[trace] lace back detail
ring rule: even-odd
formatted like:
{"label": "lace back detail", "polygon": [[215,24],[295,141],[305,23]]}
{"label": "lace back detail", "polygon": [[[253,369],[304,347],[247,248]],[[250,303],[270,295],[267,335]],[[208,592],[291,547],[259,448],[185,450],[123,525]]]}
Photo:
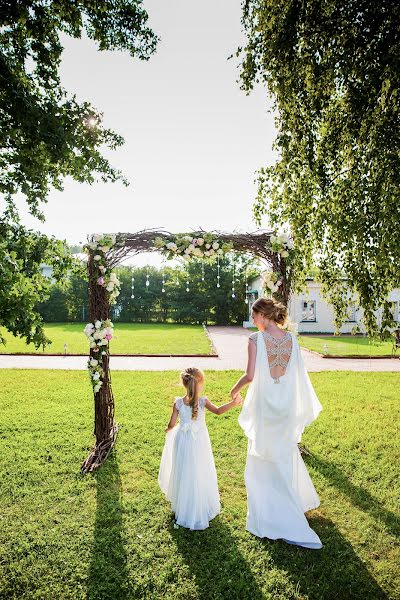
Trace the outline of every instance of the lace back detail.
{"label": "lace back detail", "polygon": [[279,378],[285,374],[292,352],[292,340],[290,332],[286,332],[284,336],[280,339],[277,339],[266,331],[263,333],[271,377],[273,378],[275,383],[279,383]]}

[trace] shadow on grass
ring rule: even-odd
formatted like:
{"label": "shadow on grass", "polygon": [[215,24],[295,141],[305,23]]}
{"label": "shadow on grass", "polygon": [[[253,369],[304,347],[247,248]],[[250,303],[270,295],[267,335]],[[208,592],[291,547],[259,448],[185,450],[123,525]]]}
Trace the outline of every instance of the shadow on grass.
{"label": "shadow on grass", "polygon": [[340,532],[331,520],[321,517],[309,518],[310,526],[315,530],[325,546],[319,550],[312,550],[292,546],[280,540],[273,542],[266,539],[260,540],[260,543],[272,559],[275,567],[285,570],[289,578],[296,588],[297,594],[294,598],[306,598],[310,600],[388,600],[388,596],[384,592],[357,555],[349,542]]}
{"label": "shadow on grass", "polygon": [[322,459],[313,455],[308,458],[310,465],[319,470],[322,475],[333,485],[349,498],[352,503],[360,509],[368,513],[377,520],[383,521],[390,532],[396,537],[400,535],[400,520],[398,516],[390,511],[384,508],[381,503],[368,492],[362,488],[354,484],[331,462]]}
{"label": "shadow on grass", "polygon": [[93,548],[88,577],[87,598],[91,600],[123,600],[130,596],[130,588],[127,571],[127,556],[123,542],[123,519],[121,499],[121,482],[118,464],[115,452],[113,450],[101,469],[95,473],[97,497],[96,513]]}
{"label": "shadow on grass", "polygon": [[171,534],[180,553],[188,566],[190,571],[195,577],[198,590],[197,598],[203,600],[220,599],[224,598],[260,600],[264,597],[244,557],[237,547],[237,543],[233,538],[227,526],[223,524],[218,516],[211,523],[209,528],[203,531],[191,531],[184,528],[174,529],[171,521]]}

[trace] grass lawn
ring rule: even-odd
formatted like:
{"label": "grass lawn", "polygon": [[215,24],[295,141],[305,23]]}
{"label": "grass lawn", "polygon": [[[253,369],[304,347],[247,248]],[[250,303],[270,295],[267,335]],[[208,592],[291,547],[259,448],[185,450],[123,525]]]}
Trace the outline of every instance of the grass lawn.
{"label": "grass lawn", "polygon": [[[210,343],[201,325],[161,324],[121,323],[115,323],[115,337],[110,344],[111,352],[117,354],[211,354]],[[24,341],[7,332],[2,332],[6,340],[6,345],[0,345],[0,353],[30,353],[45,354],[64,353],[64,344],[67,343],[67,353],[76,354],[87,354],[89,345],[83,332],[84,324],[80,323],[57,323],[45,325],[45,334],[52,340],[52,344],[46,347],[44,353],[41,348],[37,351],[32,344],[28,346]]]}
{"label": "grass lawn", "polygon": [[[391,355],[392,349],[392,341],[377,341],[366,338],[355,336],[313,336],[299,335],[299,344],[305,348],[324,354],[333,355],[347,355],[374,356]],[[328,350],[327,353],[324,346],[327,346]]]}
{"label": "grass lawn", "polygon": [[[315,373],[311,377],[325,410],[302,438],[314,455],[305,460],[321,500],[321,507],[309,513],[310,523],[321,538],[325,548],[315,551],[255,538],[245,530],[246,496],[243,478],[247,443],[237,423],[237,410],[220,417],[207,415],[218,475],[223,511],[203,533],[174,528],[169,508],[158,487],[157,474],[172,397],[180,393],[175,372],[114,372],[113,381],[117,418],[121,426],[116,449],[99,473],[83,478],[78,471],[92,443],[92,399],[86,372],[1,370],[0,375],[1,419],[0,460],[0,597],[19,599],[163,599],[200,600],[221,599],[373,600],[400,597],[400,551],[395,539],[399,532],[399,518],[394,515],[397,507],[400,460],[397,440],[399,375],[395,373]],[[228,391],[239,372],[207,372],[207,394],[217,402],[226,401]]]}

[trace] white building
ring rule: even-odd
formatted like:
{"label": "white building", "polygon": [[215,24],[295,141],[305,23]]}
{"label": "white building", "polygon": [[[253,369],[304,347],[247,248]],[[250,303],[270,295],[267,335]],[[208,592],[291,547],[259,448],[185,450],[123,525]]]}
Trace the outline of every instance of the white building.
{"label": "white building", "polygon": [[[309,277],[306,282],[306,289],[300,294],[294,294],[289,301],[289,314],[290,318],[293,322],[298,323],[298,328],[299,332],[308,333],[334,333],[335,329],[334,320],[334,308],[323,297],[321,293],[321,285]],[[340,329],[340,333],[351,333],[353,327],[357,325],[362,317],[363,310],[354,303],[350,303],[348,307],[348,315],[347,320]],[[248,320],[243,323],[244,327],[254,326],[251,319],[251,306],[256,299],[263,296],[261,274],[258,278],[249,282],[249,313]],[[400,289],[393,289],[388,298],[393,304],[393,310],[395,321],[400,322]]]}

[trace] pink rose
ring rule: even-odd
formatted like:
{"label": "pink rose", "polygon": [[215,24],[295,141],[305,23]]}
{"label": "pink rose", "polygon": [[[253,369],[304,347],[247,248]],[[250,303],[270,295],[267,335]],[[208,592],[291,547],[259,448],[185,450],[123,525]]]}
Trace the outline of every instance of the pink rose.
{"label": "pink rose", "polygon": [[104,284],[104,279],[102,276],[98,278],[97,283],[99,285],[103,286]]}
{"label": "pink rose", "polygon": [[113,336],[112,335],[111,333],[107,333],[105,336],[105,338],[109,341],[111,340]]}

